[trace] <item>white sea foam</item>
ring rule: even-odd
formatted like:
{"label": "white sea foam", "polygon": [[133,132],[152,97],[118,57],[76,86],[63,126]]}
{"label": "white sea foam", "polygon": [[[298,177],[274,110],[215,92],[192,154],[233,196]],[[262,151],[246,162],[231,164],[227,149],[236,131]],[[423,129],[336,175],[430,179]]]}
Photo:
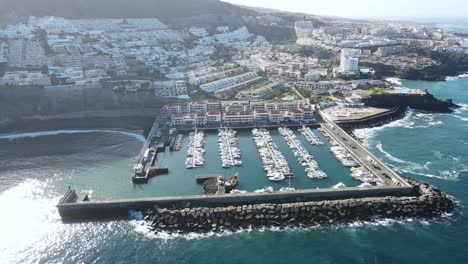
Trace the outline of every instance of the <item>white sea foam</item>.
{"label": "white sea foam", "polygon": [[440,175],[437,175],[429,173],[420,172],[409,169],[400,168],[396,168],[396,170],[403,173],[407,173],[422,176],[431,178],[435,178],[444,180],[455,181],[459,180],[459,176],[461,173],[468,172],[468,169],[454,170],[442,170],[438,171]]}
{"label": "white sea foam", "polygon": [[413,128],[414,124],[413,118],[415,114],[413,111],[409,111],[405,116],[404,118],[391,122],[381,126],[371,128],[367,128],[357,129],[354,131],[354,135],[361,140],[366,147],[370,147],[375,136],[380,132],[386,129],[387,128],[396,128],[400,127],[407,128]]}
{"label": "white sea foam", "polygon": [[457,76],[448,76],[446,77],[446,81],[452,81],[456,80],[460,78],[468,78],[468,73],[463,73],[465,74],[461,74]]}
{"label": "white sea foam", "polygon": [[389,77],[385,79],[387,81],[396,85],[401,86],[402,84],[401,80],[402,79],[393,77]]}
{"label": "white sea foam", "polygon": [[0,135],[0,139],[4,139],[13,140],[23,138],[28,138],[46,136],[53,136],[63,134],[69,134],[92,133],[116,133],[126,135],[130,137],[134,138],[140,141],[145,141],[145,140],[144,136],[140,134],[123,131],[115,130],[56,130],[54,131],[50,131],[32,132],[24,133],[6,134]]}
{"label": "white sea foam", "polygon": [[376,148],[381,152],[389,159],[395,162],[404,164],[408,164],[409,162],[402,160],[391,155],[391,154],[384,150],[382,145],[379,141],[376,145]]}
{"label": "white sea foam", "polygon": [[450,115],[456,118],[465,122],[468,122],[468,118],[466,117],[461,116],[457,115]]}
{"label": "white sea foam", "polygon": [[317,225],[292,227],[288,226],[284,227],[283,226],[251,227],[233,231],[229,230],[201,232],[192,232],[186,233],[180,232],[160,231],[156,232],[149,230],[148,225],[142,221],[132,221],[131,224],[136,232],[149,239],[168,241],[179,239],[189,240],[202,239],[213,237],[222,237],[240,235],[244,235],[250,233],[283,232],[291,233],[292,232],[309,232],[315,230],[335,229],[352,230],[369,228],[373,229],[377,227],[381,227],[392,228],[399,225],[404,226],[409,226],[407,224],[427,226],[435,222],[445,221],[450,220],[451,214],[444,214],[443,216],[429,220],[418,218],[411,218],[395,219],[383,218],[370,221],[353,221],[349,223],[330,225]]}
{"label": "white sea foam", "polygon": [[460,106],[459,110],[460,109],[463,110],[466,110],[464,111],[468,110],[468,104],[462,104],[458,103],[456,104]]}

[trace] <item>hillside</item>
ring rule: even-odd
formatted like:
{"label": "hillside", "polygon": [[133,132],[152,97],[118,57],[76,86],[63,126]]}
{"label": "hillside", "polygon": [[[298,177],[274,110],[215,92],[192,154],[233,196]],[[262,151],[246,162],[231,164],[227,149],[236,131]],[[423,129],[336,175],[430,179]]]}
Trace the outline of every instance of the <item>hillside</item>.
{"label": "hillside", "polygon": [[244,9],[218,0],[117,0],[0,0],[0,17],[7,16],[46,16],[50,15],[71,18],[115,18],[132,17],[136,18],[141,17],[156,17],[166,22],[182,17],[201,16],[213,14],[221,17],[240,16],[253,13],[253,11]]}

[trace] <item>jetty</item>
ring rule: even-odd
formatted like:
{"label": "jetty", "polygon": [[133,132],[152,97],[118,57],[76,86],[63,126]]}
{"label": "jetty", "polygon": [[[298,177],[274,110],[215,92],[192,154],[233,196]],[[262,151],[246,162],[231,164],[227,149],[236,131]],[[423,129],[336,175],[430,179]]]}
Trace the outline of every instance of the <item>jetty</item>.
{"label": "jetty", "polygon": [[374,175],[385,185],[392,186],[392,185],[403,186],[409,186],[409,184],[401,177],[380,160],[371,153],[345,131],[333,122],[329,116],[320,111],[320,114],[324,121],[321,125],[321,127],[332,139],[349,152],[356,161]]}

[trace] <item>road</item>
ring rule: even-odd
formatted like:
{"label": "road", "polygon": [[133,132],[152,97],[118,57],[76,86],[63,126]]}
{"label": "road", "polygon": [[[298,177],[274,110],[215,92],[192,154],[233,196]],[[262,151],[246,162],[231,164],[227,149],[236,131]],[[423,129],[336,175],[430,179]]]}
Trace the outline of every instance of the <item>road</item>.
{"label": "road", "polygon": [[358,142],[342,129],[332,121],[330,117],[329,117],[321,111],[320,112],[325,122],[322,124],[322,128],[331,136],[342,146],[347,149],[356,160],[363,166],[384,182],[385,185],[389,186],[393,186],[397,185],[402,186],[410,186],[406,181],[397,174],[385,164],[366,149]]}

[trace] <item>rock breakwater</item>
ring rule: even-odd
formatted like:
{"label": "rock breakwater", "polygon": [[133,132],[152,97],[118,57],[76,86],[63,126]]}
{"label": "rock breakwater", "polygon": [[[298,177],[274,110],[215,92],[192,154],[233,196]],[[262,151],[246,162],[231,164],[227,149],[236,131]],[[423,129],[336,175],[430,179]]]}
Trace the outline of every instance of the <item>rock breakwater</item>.
{"label": "rock breakwater", "polygon": [[357,221],[367,221],[382,218],[396,218],[413,217],[432,218],[453,210],[454,203],[452,198],[427,184],[409,180],[412,185],[416,188],[418,195],[403,197],[373,197],[352,199],[317,201],[290,203],[279,203],[247,204],[240,206],[214,207],[189,207],[181,209],[176,209],[155,207],[145,211],[144,219],[153,231],[165,230],[182,231],[193,231],[216,230],[246,228],[250,226],[293,226],[316,225],[327,225]]}

